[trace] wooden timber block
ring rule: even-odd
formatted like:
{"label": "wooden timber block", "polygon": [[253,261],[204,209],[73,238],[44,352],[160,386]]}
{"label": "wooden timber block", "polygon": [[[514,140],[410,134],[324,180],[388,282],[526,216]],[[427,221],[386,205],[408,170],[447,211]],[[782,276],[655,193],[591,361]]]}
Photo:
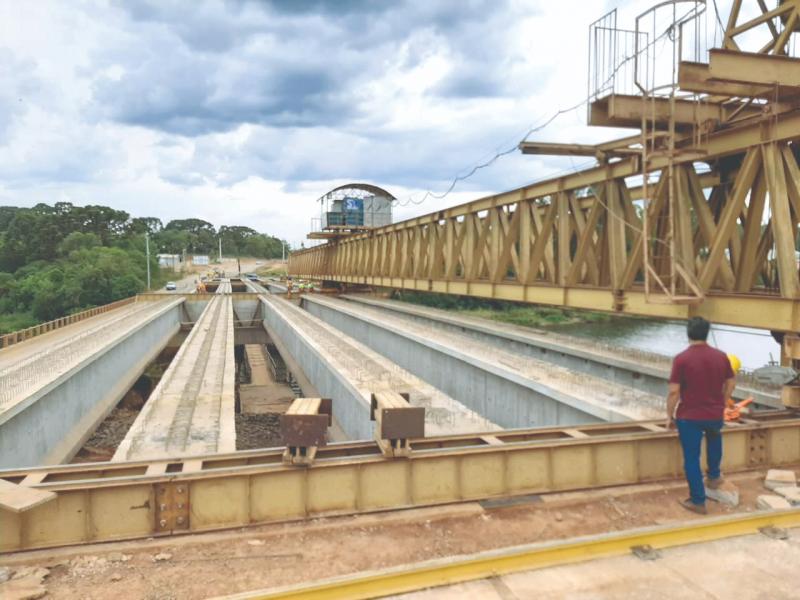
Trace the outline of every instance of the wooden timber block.
{"label": "wooden timber block", "polygon": [[326,445],[326,437],[327,429],[332,422],[332,405],[330,399],[316,398],[297,398],[280,418],[281,431],[284,444],[290,447],[301,447],[322,446]]}
{"label": "wooden timber block", "polygon": [[408,394],[401,394],[389,391],[382,391],[371,394],[371,420],[376,421],[376,439],[388,440],[415,439],[424,437],[425,408],[410,406]]}
{"label": "wooden timber block", "polygon": [[332,399],[316,398],[296,398],[284,414],[280,416],[281,430],[283,441],[286,446],[282,459],[285,464],[298,465],[309,465],[313,462],[319,446],[324,446],[327,441],[326,436],[328,427],[332,424]]}
{"label": "wooden timber block", "polygon": [[0,509],[8,510],[12,512],[19,513],[29,510],[35,507],[53,500],[57,497],[56,493],[50,491],[37,489],[15,484],[0,478]]}

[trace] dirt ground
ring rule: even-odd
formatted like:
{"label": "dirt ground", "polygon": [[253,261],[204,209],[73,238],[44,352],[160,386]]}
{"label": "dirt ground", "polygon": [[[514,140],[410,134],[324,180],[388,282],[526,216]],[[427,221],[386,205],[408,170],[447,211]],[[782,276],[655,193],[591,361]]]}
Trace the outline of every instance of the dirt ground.
{"label": "dirt ground", "polygon": [[[49,598],[81,599],[140,598],[151,600],[193,599],[290,584],[296,584],[361,571],[529,543],[693,520],[704,518],[685,511],[677,502],[687,495],[684,482],[526,497],[516,504],[507,502],[463,504],[350,517],[320,518],[297,523],[269,525],[231,531],[106,544],[14,554],[0,557],[0,564],[16,570],[29,566],[48,569],[43,583]],[[739,488],[741,503],[735,510],[710,501],[710,516],[754,510],[756,496],[765,492],[762,486],[763,473],[749,473],[730,478]]]}

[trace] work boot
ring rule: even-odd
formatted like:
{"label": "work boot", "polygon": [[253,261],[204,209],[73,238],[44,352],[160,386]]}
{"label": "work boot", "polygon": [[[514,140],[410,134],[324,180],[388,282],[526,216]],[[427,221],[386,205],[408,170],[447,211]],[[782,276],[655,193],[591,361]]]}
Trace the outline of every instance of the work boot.
{"label": "work boot", "polygon": [[725,482],[724,478],[720,476],[721,477],[715,478],[707,478],[705,483],[705,487],[712,489],[718,489],[723,486]]}
{"label": "work boot", "polygon": [[697,514],[705,515],[708,514],[705,504],[696,504],[692,502],[690,498],[684,499],[686,500],[679,501],[680,505],[686,509]]}

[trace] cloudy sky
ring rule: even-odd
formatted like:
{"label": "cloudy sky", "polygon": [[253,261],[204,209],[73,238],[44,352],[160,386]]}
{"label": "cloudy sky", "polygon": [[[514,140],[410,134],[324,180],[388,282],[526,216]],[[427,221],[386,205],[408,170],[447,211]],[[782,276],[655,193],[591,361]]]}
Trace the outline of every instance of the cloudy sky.
{"label": "cloudy sky", "polygon": [[[385,187],[402,201],[445,190],[454,176],[516,144],[527,129],[548,119],[557,109],[574,105],[586,97],[588,24],[611,8],[620,8],[620,24],[628,26],[648,2],[619,0],[349,0],[197,0],[177,2],[166,0],[0,0],[0,204],[23,206],[64,201],[110,205],[140,216],[205,218],[216,225],[247,224],[299,244],[319,210],[314,200],[337,184],[362,180]],[[582,163],[511,154],[461,184],[446,199],[397,207],[396,218],[405,218],[517,186]],[[549,141],[603,141],[621,133],[584,127],[586,110],[582,107],[561,117],[534,138]]]}

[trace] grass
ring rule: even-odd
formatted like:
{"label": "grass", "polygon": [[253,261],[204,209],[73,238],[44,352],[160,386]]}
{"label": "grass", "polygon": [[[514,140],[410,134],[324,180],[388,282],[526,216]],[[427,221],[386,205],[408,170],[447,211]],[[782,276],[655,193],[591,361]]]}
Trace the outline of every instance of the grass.
{"label": "grass", "polygon": [[520,326],[538,328],[550,326],[577,323],[607,322],[613,318],[610,314],[588,311],[579,311],[502,301],[489,300],[441,294],[402,291],[395,294],[395,299],[411,303],[452,311],[466,315],[484,318]]}
{"label": "grass", "polygon": [[273,265],[263,266],[256,269],[256,274],[260,276],[267,277],[283,277],[287,275],[287,269],[285,264],[283,265]]}
{"label": "grass", "polygon": [[526,327],[538,328],[550,326],[577,323],[603,322],[609,320],[609,316],[601,313],[569,311],[558,309],[538,307],[515,307],[501,310],[485,309],[476,309],[457,311],[463,314]]}

